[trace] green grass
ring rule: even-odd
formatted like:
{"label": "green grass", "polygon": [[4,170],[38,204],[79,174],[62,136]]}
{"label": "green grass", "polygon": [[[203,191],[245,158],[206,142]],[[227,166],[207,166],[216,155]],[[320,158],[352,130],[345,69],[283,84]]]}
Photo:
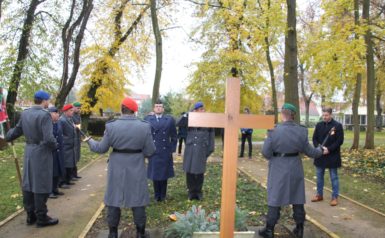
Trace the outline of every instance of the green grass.
{"label": "green grass", "polygon": [[[154,201],[153,196],[152,182],[149,181],[151,204],[146,208],[147,216],[147,227],[154,228],[167,228],[171,223],[168,216],[176,212],[182,213],[191,209],[192,205],[200,206],[206,210],[206,214],[220,209],[221,197],[221,186],[222,164],[218,163],[210,163],[207,167],[203,189],[204,199],[201,201],[188,201],[187,194],[185,176],[180,164],[175,164],[175,177],[169,180],[166,202],[158,203]],[[237,205],[243,210],[249,212],[248,223],[249,226],[257,226],[263,224],[262,214],[266,214],[267,206],[266,190],[264,189],[244,175],[240,174],[237,184]],[[122,215],[121,224],[133,223],[132,212],[128,209],[124,209]],[[106,208],[98,223],[99,229],[108,229],[105,222]]]}
{"label": "green grass", "polygon": [[[8,148],[0,152],[0,193],[0,221],[4,220],[7,217],[21,208],[22,208],[22,196],[17,177],[16,172],[15,164],[13,156],[12,148],[8,146]],[[82,157],[78,164],[78,168],[81,168],[94,159],[98,158],[97,154],[90,152],[87,145],[83,144],[81,150],[82,148]],[[19,164],[21,168],[21,174],[22,172],[23,165],[24,147],[24,143],[19,142],[23,140],[19,140],[15,145],[16,152],[18,157]]]}
{"label": "green grass", "polygon": [[[368,206],[385,213],[385,184],[383,180],[369,176],[363,175],[359,175],[352,173],[348,169],[342,168],[338,170],[340,189],[339,187],[340,193],[345,195]],[[303,161],[305,177],[315,182],[316,180],[315,174],[316,174],[314,165],[313,164],[313,160],[309,159],[304,159]],[[328,170],[325,173],[325,187],[331,188],[330,178]]]}

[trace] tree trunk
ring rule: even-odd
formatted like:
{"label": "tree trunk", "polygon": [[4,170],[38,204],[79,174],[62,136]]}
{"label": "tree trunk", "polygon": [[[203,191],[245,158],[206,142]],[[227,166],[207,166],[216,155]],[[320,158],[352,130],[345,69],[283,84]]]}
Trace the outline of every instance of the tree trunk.
{"label": "tree trunk", "polygon": [[285,97],[285,101],[292,104],[297,107],[298,111],[296,115],[295,120],[298,124],[300,121],[300,113],[298,93],[298,79],[297,64],[298,66],[297,57],[297,47],[296,24],[296,0],[286,0],[287,4],[287,32],[285,38],[285,48],[284,71],[284,75]]}
{"label": "tree trunk", "polygon": [[[123,14],[124,9],[129,0],[125,0],[114,12],[116,13],[114,21],[115,32],[114,35],[114,40],[108,52],[108,55],[113,58],[120,48],[121,44],[123,44],[128,37],[139,23],[141,19],[145,13],[150,7],[149,5],[143,8],[143,9],[125,33],[123,34],[121,30],[121,22]],[[98,88],[101,86],[102,82],[103,75],[107,74],[109,68],[104,64],[102,71],[102,76],[99,76],[98,80],[92,81],[91,85],[87,93],[88,98],[91,99],[90,106],[92,109],[97,103],[96,93]],[[88,128],[88,123],[90,115],[91,117],[91,112],[82,115],[82,120],[84,120],[84,128]],[[99,63],[103,65],[102,61],[96,63]]]}
{"label": "tree trunk", "polygon": [[[80,60],[79,62],[81,44],[84,36],[84,32],[90,15],[93,8],[93,0],[83,0],[83,5],[82,10],[79,16],[71,26],[70,24],[73,18],[73,14],[77,1],[73,0],[70,15],[62,30],[63,54],[63,69],[60,87],[55,103],[56,107],[60,108],[64,105],[66,98],[73,87],[75,82],[76,78],[80,65]],[[75,40],[75,46],[73,56],[73,62],[72,71],[70,77],[69,76],[70,47],[73,37],[74,31],[80,24],[80,28]]]}
{"label": "tree trunk", "polygon": [[[265,52],[270,74],[271,81],[272,99],[272,103],[274,114],[274,121],[276,125],[278,122],[278,107],[277,98],[276,85],[275,79],[274,70],[270,54],[270,44],[268,36],[269,33],[270,21],[269,17],[267,17],[266,22],[266,32],[267,36],[265,36]],[[267,4],[268,8],[268,11],[270,11],[270,0],[268,0]]]}
{"label": "tree trunk", "polygon": [[6,102],[7,106],[7,111],[12,128],[15,124],[15,110],[14,106],[17,98],[17,94],[21,79],[22,72],[24,68],[26,57],[27,59],[30,38],[34,20],[35,18],[35,12],[38,5],[44,1],[32,0],[29,6],[27,11],[27,15],[24,21],[22,31],[21,37],[19,42],[18,53],[17,59],[14,67],[11,79],[9,85],[8,93]]}
{"label": "tree trunk", "polygon": [[152,100],[153,106],[159,97],[159,91],[161,78],[162,68],[162,38],[159,26],[157,15],[156,0],[150,0],[151,8],[150,6],[151,12],[151,17],[154,35],[155,36],[156,52],[156,66],[154,83],[153,87]]}
{"label": "tree trunk", "polygon": [[383,90],[382,92],[380,82],[378,79],[377,83],[376,104],[376,108],[377,112],[376,119],[376,123],[377,131],[380,132],[382,131],[383,121],[382,112],[383,110],[381,105],[381,101]]}
{"label": "tree trunk", "polygon": [[2,6],[3,0],[0,0],[0,19],[1,21],[2,11]]}
{"label": "tree trunk", "polygon": [[[367,125],[365,145],[365,149],[374,149],[374,136],[375,120],[374,116],[375,90],[375,81],[374,60],[374,56],[371,30],[368,28],[365,33],[366,53],[367,75]],[[370,14],[369,16],[370,8],[370,0],[363,0],[363,12],[362,16],[368,25],[370,25]]]}
{"label": "tree trunk", "polygon": [[310,123],[309,122],[309,117],[310,105],[313,94],[312,92],[309,97],[306,95],[305,88],[305,70],[302,64],[299,64],[300,72],[301,72],[299,77],[301,82],[301,87],[302,97],[305,104],[305,123],[306,127],[309,127]]}
{"label": "tree trunk", "polygon": [[[354,90],[354,94],[352,103],[353,121],[353,134],[354,132],[352,147],[351,145],[351,150],[359,148],[359,144],[360,130],[359,120],[358,109],[360,101],[361,89],[362,75],[363,74],[359,73],[356,76],[356,81]],[[354,0],[354,7],[355,25],[357,26],[360,24],[359,19],[359,0]],[[355,32],[355,39],[358,40],[359,38],[359,34]]]}

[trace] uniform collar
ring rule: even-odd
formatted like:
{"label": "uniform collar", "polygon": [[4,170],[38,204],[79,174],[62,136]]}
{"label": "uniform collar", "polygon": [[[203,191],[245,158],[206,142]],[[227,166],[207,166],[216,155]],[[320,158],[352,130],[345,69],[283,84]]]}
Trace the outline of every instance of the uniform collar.
{"label": "uniform collar", "polygon": [[123,120],[128,119],[136,119],[136,116],[134,115],[128,115],[125,114],[121,115],[120,119],[125,119]]}

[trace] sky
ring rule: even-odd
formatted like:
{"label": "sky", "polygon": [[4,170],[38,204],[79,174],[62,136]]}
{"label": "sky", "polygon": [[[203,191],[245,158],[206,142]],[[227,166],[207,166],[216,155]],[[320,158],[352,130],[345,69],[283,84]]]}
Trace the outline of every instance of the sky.
{"label": "sky", "polygon": [[[167,37],[163,37],[163,67],[161,81],[160,92],[161,96],[170,92],[179,92],[183,93],[188,83],[189,74],[195,70],[191,63],[199,61],[200,57],[203,52],[203,47],[201,47],[190,40],[189,35],[194,28],[195,28],[198,21],[192,16],[194,5],[183,0],[179,5],[179,11],[172,15],[175,16],[173,26],[180,26],[180,28],[175,28],[167,31]],[[142,79],[136,78],[132,79],[133,85],[132,91],[136,93],[152,95],[152,91],[155,74],[155,53],[153,53],[154,57],[151,59],[151,63],[147,66]],[[297,0],[297,9],[300,11],[304,10],[308,4],[308,0]]]}
{"label": "sky", "polygon": [[[162,37],[163,49],[163,65],[160,90],[160,94],[163,95],[169,92],[184,92],[188,82],[188,76],[193,70],[192,63],[198,61],[203,51],[202,47],[198,46],[190,40],[189,35],[194,28],[198,20],[192,17],[193,9],[191,3],[185,2],[179,6],[182,9],[175,13],[174,23],[169,27],[179,27],[173,29],[167,30],[167,37]],[[152,95],[152,91],[156,65],[155,52],[150,64],[144,68],[146,68],[143,78],[144,80],[134,78],[132,91],[136,93]]]}

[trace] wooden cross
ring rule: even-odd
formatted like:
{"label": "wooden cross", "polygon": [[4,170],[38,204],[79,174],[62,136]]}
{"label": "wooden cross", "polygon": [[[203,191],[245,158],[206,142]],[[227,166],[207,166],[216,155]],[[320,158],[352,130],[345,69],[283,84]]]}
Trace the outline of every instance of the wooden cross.
{"label": "wooden cross", "polygon": [[226,100],[225,113],[189,113],[189,127],[225,128],[224,141],[224,155],[223,162],[221,206],[220,235],[221,238],[233,238],[234,232],[235,209],[236,201],[236,189],[237,171],[238,149],[238,136],[239,128],[249,128],[270,129],[274,127],[274,116],[239,114],[240,104],[240,78],[228,78],[226,85]]}

